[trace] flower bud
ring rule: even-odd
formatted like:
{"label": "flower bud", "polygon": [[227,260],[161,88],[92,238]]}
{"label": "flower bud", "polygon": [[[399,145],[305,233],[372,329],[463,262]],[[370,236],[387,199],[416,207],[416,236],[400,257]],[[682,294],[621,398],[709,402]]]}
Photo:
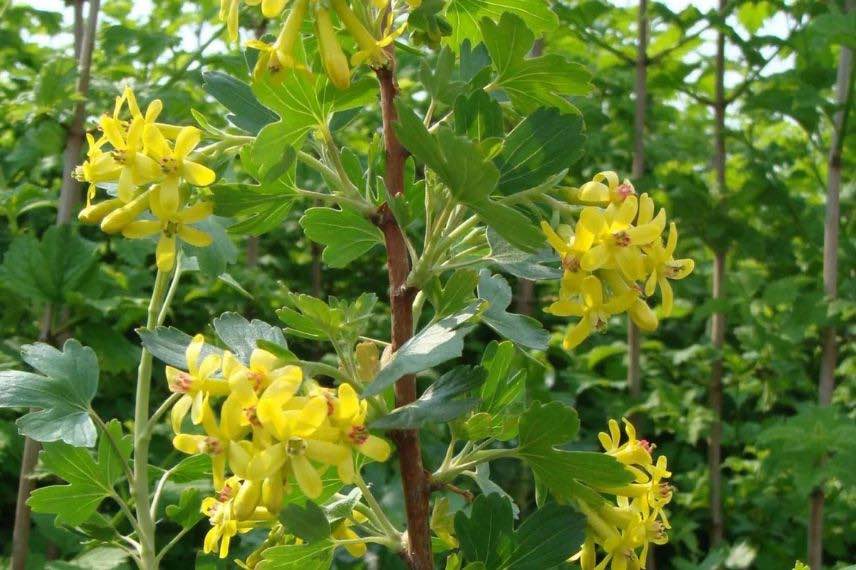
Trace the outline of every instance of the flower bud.
{"label": "flower bud", "polygon": [[263,480],[261,500],[263,506],[270,512],[274,514],[278,513],[282,505],[284,497],[284,488],[281,473],[275,473],[270,477]]}
{"label": "flower bud", "polygon": [[100,222],[109,214],[123,205],[120,199],[109,199],[99,203],[93,204],[86,207],[79,213],[78,218],[81,222],[88,224],[96,224]]}
{"label": "flower bud", "polygon": [[350,84],[350,71],[347,59],[338,42],[336,36],[328,10],[319,7],[316,11],[316,28],[321,59],[323,65],[332,84],[339,89],[346,89]]}
{"label": "flower bud", "polygon": [[247,519],[253,514],[258,504],[261,497],[262,487],[261,483],[257,481],[245,480],[241,485],[235,498],[234,509],[235,507],[235,514],[238,519]]}
{"label": "flower bud", "polygon": [[148,205],[148,192],[144,192],[123,206],[112,212],[103,219],[101,223],[101,228],[105,233],[112,234],[120,232],[126,226],[136,219],[138,215],[144,211]]}
{"label": "flower bud", "polygon": [[637,298],[631,307],[629,313],[632,320],[636,325],[640,329],[644,331],[652,331],[656,329],[658,325],[658,319],[656,315],[646,302],[642,298]]}

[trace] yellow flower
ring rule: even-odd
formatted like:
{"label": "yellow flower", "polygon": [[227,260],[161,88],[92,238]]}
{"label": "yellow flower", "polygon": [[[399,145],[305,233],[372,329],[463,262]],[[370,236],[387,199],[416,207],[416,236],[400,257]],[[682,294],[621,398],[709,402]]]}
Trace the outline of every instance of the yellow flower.
{"label": "yellow flower", "polygon": [[257,508],[243,518],[236,511],[236,503],[242,488],[241,480],[237,477],[230,477],[224,484],[216,497],[208,497],[202,500],[201,512],[209,517],[211,527],[204,539],[204,552],[209,553],[217,551],[220,558],[224,558],[228,556],[231,539],[239,533],[244,533],[251,530],[260,523],[271,521],[275,517],[264,508]]}
{"label": "yellow flower", "polygon": [[219,370],[221,363],[221,356],[214,354],[209,354],[204,359],[200,358],[204,343],[204,336],[198,333],[188,345],[185,351],[187,367],[187,373],[170,366],[166,366],[165,373],[170,391],[182,395],[171,410],[172,429],[176,433],[180,432],[182,422],[188,411],[191,411],[191,419],[194,425],[201,424],[204,407],[208,404],[209,396],[226,396],[229,392],[229,383],[212,377]]}
{"label": "yellow flower", "polygon": [[365,542],[352,542],[360,538],[358,534],[352,529],[352,525],[365,522],[367,518],[357,511],[352,511],[351,516],[344,519],[335,526],[331,536],[335,539],[349,542],[345,545],[346,550],[355,558],[361,558],[366,554],[367,548]]}
{"label": "yellow flower", "polygon": [[632,423],[624,417],[624,429],[628,440],[622,443],[621,432],[618,422],[612,419],[608,421],[609,433],[599,432],[598,438],[606,453],[614,457],[621,462],[630,465],[640,464],[645,465],[650,465],[652,461],[649,449],[651,445],[646,441],[636,439],[636,432]]}
{"label": "yellow flower", "polygon": [[105,200],[95,204],[90,204],[83,208],[78,215],[78,219],[83,223],[90,224],[95,224],[99,223],[108,215],[122,206],[123,202],[117,198]]}
{"label": "yellow flower", "polygon": [[645,284],[645,294],[649,296],[653,295],[658,285],[662,296],[663,316],[670,316],[673,306],[673,292],[669,280],[680,280],[691,274],[694,268],[694,261],[690,259],[681,259],[675,260],[673,256],[676,248],[678,235],[676,226],[673,221],[670,225],[667,241],[665,248],[659,238],[645,248],[647,256],[647,263],[650,273]]}
{"label": "yellow flower", "polygon": [[593,206],[585,209],[592,213],[580,216],[580,221],[595,237],[596,244],[584,254],[581,260],[581,267],[587,271],[593,271],[600,268],[619,269],[626,278],[633,281],[640,279],[644,276],[644,256],[640,247],[651,243],[661,234],[665,224],[665,213],[661,211],[655,219],[634,227],[632,223],[638,212],[639,200],[634,196],[630,196],[618,206],[611,204],[602,212]]}
{"label": "yellow flower", "polygon": [[[600,491],[615,496],[615,505],[606,500],[600,503],[579,502],[578,506],[587,518],[586,540],[582,548],[571,560],[579,560],[583,570],[635,570],[645,567],[650,544],[662,545],[669,541],[666,530],[670,527],[663,508],[672,498],[672,489],[665,481],[671,474],[667,468],[667,459],[661,455],[654,464],[651,456],[654,446],[644,440],[638,440],[633,425],[624,419],[626,440],[622,442],[621,428],[616,420],[609,420],[609,433],[600,433],[598,437],[607,454],[615,458],[634,474],[634,482],[615,488],[596,488]],[[606,554],[597,562],[597,546]]]}
{"label": "yellow flower", "polygon": [[603,288],[600,280],[592,274],[582,279],[580,301],[565,298],[555,302],[547,308],[546,312],[559,316],[570,316],[581,317],[576,325],[568,327],[563,342],[564,349],[571,349],[579,345],[590,335],[593,330],[602,330],[606,325],[610,316],[625,311],[633,301],[632,293],[618,296],[604,302]]}
{"label": "yellow flower", "polygon": [[244,481],[238,496],[237,513],[241,516],[247,516],[259,506],[263,497],[263,491],[267,481],[267,492],[265,508],[272,512],[277,512],[280,508],[282,496],[282,477],[281,470],[286,460],[284,444],[280,443],[259,448],[249,441],[232,442],[229,448],[228,459],[231,470]]}
{"label": "yellow flower", "polygon": [[214,182],[215,174],[211,169],[199,163],[191,161],[188,157],[201,140],[201,132],[195,127],[185,127],[180,130],[176,138],[174,148],[171,148],[160,127],[153,124],[146,124],[143,134],[146,151],[156,159],[163,177],[157,199],[158,203],[158,208],[168,216],[178,211],[180,203],[179,185],[181,178],[194,186],[207,186]]}
{"label": "yellow flower", "polygon": [[274,383],[282,380],[286,382],[292,395],[296,392],[303,380],[302,371],[299,367],[293,365],[279,366],[280,361],[275,355],[265,350],[257,348],[250,355],[249,366],[245,366],[230,352],[225,352],[223,358],[223,375],[229,383],[233,392],[239,396],[242,402],[250,399],[252,394],[260,393]]}
{"label": "yellow flower", "polygon": [[347,59],[336,37],[329,11],[316,2],[314,7],[315,13],[315,26],[319,52],[322,64],[332,84],[339,89],[346,89],[350,84],[350,71]]}
{"label": "yellow flower", "polygon": [[[364,62],[377,66],[381,66],[387,64],[388,58],[384,51],[385,47],[389,46],[403,31],[403,27],[395,32],[388,35],[380,40],[376,40],[350,8],[346,0],[329,0],[332,7],[347,30],[357,43],[360,49],[351,57],[351,64],[357,66]],[[391,11],[388,17],[392,17]]]}
{"label": "yellow flower", "polygon": [[226,414],[222,414],[219,423],[211,407],[205,402],[202,406],[201,424],[206,434],[195,434],[177,433],[173,438],[173,446],[178,450],[189,455],[203,453],[208,455],[212,458],[213,481],[215,488],[219,488],[223,485],[229,449],[232,442],[240,439],[246,430],[229,422]]}
{"label": "yellow flower", "polygon": [[296,63],[293,53],[300,34],[300,29],[308,8],[309,0],[295,0],[291,8],[288,16],[274,44],[270,45],[260,40],[251,40],[247,42],[247,46],[259,50],[261,53],[253,72],[255,78],[259,79],[266,68],[273,76],[283,69],[304,68]]}
{"label": "yellow flower", "polygon": [[589,228],[597,224],[597,220],[589,220],[589,218],[598,216],[596,208],[585,208],[581,214],[580,218],[575,227],[572,235],[569,225],[560,225],[558,233],[545,221],[541,221],[541,228],[549,243],[561,257],[562,265],[564,270],[563,279],[563,286],[568,287],[574,292],[578,292],[582,280],[588,273],[582,269],[582,257],[592,247],[595,237]]}
{"label": "yellow flower", "polygon": [[308,458],[309,441],[300,437],[291,437],[286,444],[286,449],[288,456],[288,465],[292,474],[297,482],[300,489],[308,498],[314,499],[321,495],[323,488],[323,484],[320,475]]}
{"label": "yellow flower", "polygon": [[101,149],[107,142],[107,138],[103,136],[96,140],[92,135],[87,133],[86,137],[88,145],[86,161],[75,169],[75,177],[79,180],[89,182],[91,186],[88,190],[87,197],[90,201],[96,184],[115,181],[120,177],[122,165],[116,162],[110,152],[105,152]]}
{"label": "yellow flower", "polygon": [[130,201],[124,204],[119,200],[120,205],[102,218],[100,226],[102,231],[109,234],[117,233],[121,231],[147,209],[149,205],[149,195],[151,191],[147,190],[139,194]]}
{"label": "yellow flower", "polygon": [[635,194],[635,189],[632,183],[627,179],[619,183],[619,179],[617,173],[610,171],[604,171],[596,174],[592,180],[582,185],[576,192],[576,196],[580,201],[588,203],[621,203],[628,197]]}
{"label": "yellow flower", "polygon": [[156,250],[156,260],[158,269],[162,271],[171,271],[175,265],[176,247],[176,237],[191,245],[199,247],[206,247],[212,243],[212,238],[208,233],[190,226],[209,217],[213,212],[213,206],[208,202],[198,202],[194,205],[171,213],[162,209],[161,187],[157,186],[151,190],[149,201],[149,207],[157,219],[153,220],[138,220],[130,223],[121,230],[124,236],[133,239],[142,238],[161,233]]}
{"label": "yellow flower", "polygon": [[[387,441],[379,437],[370,434],[365,426],[365,419],[367,411],[367,400],[360,400],[354,388],[349,384],[341,384],[338,388],[338,396],[334,401],[334,406],[330,419],[335,429],[339,430],[339,437],[344,445],[375,461],[384,462],[388,459],[391,453],[391,447]],[[337,465],[338,474],[341,480],[346,483],[352,483],[354,478],[354,456],[349,452]]]}
{"label": "yellow flower", "polygon": [[[118,180],[117,195],[121,201],[128,203],[133,197],[135,189],[138,185],[154,181],[159,175],[158,164],[143,151],[143,134],[146,124],[145,118],[134,118],[126,131],[119,120],[106,116],[102,116],[99,122],[106,138],[114,149],[110,153],[113,164],[118,165]],[[105,178],[105,170],[112,170],[112,166],[102,162],[90,166],[89,181]],[[83,172],[86,176],[86,167]]]}
{"label": "yellow flower", "polygon": [[228,37],[231,42],[235,42],[238,38],[239,14],[240,0],[220,0],[219,19],[227,24]]}

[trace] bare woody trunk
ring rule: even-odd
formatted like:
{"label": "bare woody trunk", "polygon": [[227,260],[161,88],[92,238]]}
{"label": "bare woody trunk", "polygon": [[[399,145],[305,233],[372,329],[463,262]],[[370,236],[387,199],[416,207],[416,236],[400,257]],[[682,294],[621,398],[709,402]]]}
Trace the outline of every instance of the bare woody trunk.
{"label": "bare woody trunk", "polygon": [[[711,520],[710,537],[711,547],[715,548],[722,542],[724,535],[724,522],[722,500],[722,476],[721,472],[722,450],[723,366],[722,352],[726,326],[724,312],[718,311],[712,316],[711,331],[711,339],[715,354],[712,364],[709,386],[709,404],[713,417],[708,444],[708,458],[710,478],[710,498]],[[716,189],[719,199],[724,199],[726,194],[725,110],[727,106],[724,84],[725,58],[725,30],[719,29],[717,36],[715,71],[715,92],[714,109],[715,113],[714,132],[714,141],[715,145],[713,163],[716,181]],[[714,253],[712,296],[714,300],[723,298],[724,290],[726,259],[726,252],[718,248]],[[726,0],[719,0],[719,11],[721,18],[725,16]]]}
{"label": "bare woody trunk", "polygon": [[[649,25],[647,12],[648,4],[647,0],[640,0],[637,19],[638,37],[635,70],[635,105],[634,116],[632,176],[634,182],[644,176],[644,136],[647,94],[647,71],[648,61],[647,52]],[[628,344],[628,362],[627,381],[629,393],[635,402],[641,395],[641,369],[640,365],[641,347],[641,334],[639,328],[628,318],[627,340]]]}
{"label": "bare woody trunk", "polygon": [[[56,225],[69,224],[74,209],[80,200],[80,183],[73,178],[73,171],[79,162],[84,138],[85,104],[89,89],[92,55],[100,5],[100,0],[91,0],[88,19],[84,28],[83,13],[84,0],[74,0],[74,53],[78,60],[77,102],[69,126],[64,157],[62,182],[56,218]],[[29,543],[31,512],[26,502],[33,488],[33,482],[30,476],[37,462],[40,444],[26,437],[22,457],[15,511],[11,570],[23,570],[26,565]],[[52,342],[52,325],[56,310],[48,304],[41,319],[39,339],[44,342]]]}
{"label": "bare woody trunk", "polygon": [[[837,298],[838,253],[840,206],[839,202],[842,173],[842,151],[846,130],[846,124],[850,101],[850,91],[852,83],[853,51],[842,44],[840,53],[835,90],[835,103],[838,109],[833,118],[833,133],[829,154],[827,181],[827,193],[824,232],[823,273],[823,283],[828,302]],[[831,402],[835,380],[834,375],[837,362],[837,352],[836,331],[834,326],[828,326],[822,332],[822,352],[818,391],[818,398],[820,406],[828,406]],[[822,569],[824,496],[822,488],[818,488],[812,493],[808,534],[808,563],[812,570]],[[856,1],[848,0],[845,7],[848,12],[852,10]]]}
{"label": "bare woody trunk", "polygon": [[[433,566],[430,540],[429,519],[429,483],[422,462],[418,430],[398,430],[392,434],[397,445],[407,520],[407,537],[404,555],[411,568],[418,570],[431,570]],[[417,290],[407,286],[406,282],[410,269],[410,260],[403,232],[388,207],[384,205],[379,211],[378,225],[384,236],[387,253],[387,266],[389,278],[392,319],[391,349],[395,351],[413,336],[413,314],[412,305]],[[398,89],[395,79],[395,62],[393,50],[388,50],[390,62],[387,67],[377,68],[376,73],[380,88],[386,160],[385,184],[392,197],[404,193],[404,165],[407,153],[397,138],[393,126],[397,119],[395,104]],[[417,392],[415,375],[405,375],[395,383],[396,406],[400,407],[416,400]]]}

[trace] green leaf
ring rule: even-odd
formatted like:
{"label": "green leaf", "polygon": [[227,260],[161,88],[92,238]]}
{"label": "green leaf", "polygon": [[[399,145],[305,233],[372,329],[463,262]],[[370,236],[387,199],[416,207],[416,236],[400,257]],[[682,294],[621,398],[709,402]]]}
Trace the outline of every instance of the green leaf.
{"label": "green leaf", "polygon": [[504,134],[503,129],[502,110],[498,103],[483,90],[479,89],[468,95],[461,95],[455,100],[454,107],[455,132],[460,135],[465,135],[472,139],[481,141],[493,137],[500,137]]}
{"label": "green leaf", "polygon": [[271,164],[263,165],[257,162],[249,146],[245,146],[240,155],[242,168],[260,183],[255,185],[245,184],[218,184],[213,187],[216,214],[226,216],[240,218],[239,222],[229,227],[229,232],[235,234],[259,235],[275,228],[284,220],[297,197],[295,182],[296,170],[296,153],[292,147],[286,147],[280,155],[279,160]]}
{"label": "green leaf", "polygon": [[542,234],[525,215],[511,207],[491,199],[491,195],[497,187],[499,172],[495,165],[483,156],[477,145],[469,139],[455,135],[450,129],[442,128],[434,135],[428,132],[421,120],[405,105],[399,101],[397,105],[400,121],[394,126],[402,144],[418,159],[434,171],[448,187],[454,198],[474,211],[480,219],[500,233],[508,241],[525,250],[535,249],[543,245],[544,240]]}
{"label": "green leaf", "polygon": [[0,407],[33,407],[42,409],[25,414],[16,421],[20,433],[42,442],[51,442],[61,440],[75,446],[92,447],[96,440],[96,429],[89,415],[91,401],[97,392],[99,371],[97,358],[93,350],[83,346],[76,340],[70,339],[64,345],[62,351],[43,343],[22,346],[21,350],[22,360],[44,375],[20,371],[0,371]]}
{"label": "green leaf", "polygon": [[460,542],[461,552],[471,568],[473,563],[480,564],[485,568],[500,570],[538,570],[563,567],[567,559],[578,550],[584,539],[586,522],[585,517],[568,506],[553,503],[545,505],[527,517],[517,530],[513,530],[513,512],[510,500],[500,494],[493,493],[476,497],[468,517],[463,510],[457,513],[455,519],[455,529]]}
{"label": "green leaf", "polygon": [[202,480],[210,480],[212,475],[212,466],[211,457],[206,454],[199,454],[186,457],[179,462],[172,470],[171,481],[179,484]]}
{"label": "green leaf", "polygon": [[445,286],[441,286],[439,278],[431,279],[425,289],[426,293],[435,311],[434,319],[446,317],[463,309],[472,302],[475,297],[474,292],[478,282],[478,276],[476,272],[471,270],[460,270],[453,273],[446,282]]}
{"label": "green leaf", "polygon": [[418,372],[431,368],[462,354],[464,336],[472,330],[472,326],[463,326],[477,314],[481,303],[476,302],[454,315],[442,319],[426,327],[409,340],[395,352],[387,365],[381,369],[373,381],[363,390],[363,396],[366,397],[380,393],[404,375]]}
{"label": "green leaf", "polygon": [[479,274],[478,294],[480,298],[490,302],[482,317],[483,322],[489,326],[502,336],[522,346],[538,350],[546,350],[550,335],[542,326],[540,322],[531,317],[507,312],[507,308],[511,304],[512,298],[511,288],[505,279],[498,275],[492,275],[488,269],[482,269]]}
{"label": "green leaf", "polygon": [[579,427],[579,420],[576,411],[558,402],[551,402],[545,405],[535,402],[520,418],[519,431],[520,442],[519,456],[526,461],[540,483],[545,485],[552,493],[561,498],[568,498],[574,496],[577,486],[576,481],[587,482],[603,487],[616,487],[632,482],[633,476],[627,469],[612,457],[601,453],[557,450],[556,445],[565,443],[577,434]]}
{"label": "green leaf", "polygon": [[528,253],[515,248],[504,239],[494,229],[487,229],[487,239],[491,249],[490,260],[501,270],[516,277],[533,280],[556,280],[562,278],[562,271],[559,267],[560,261],[557,255],[549,248],[543,248],[533,253]]}
{"label": "green leaf", "polygon": [[460,510],[455,517],[455,531],[460,543],[461,552],[467,562],[483,562],[486,568],[499,569],[514,549],[513,522],[513,515],[510,501],[498,494],[479,495],[472,504],[469,516]]}
{"label": "green leaf", "polygon": [[755,34],[774,10],[773,6],[768,2],[763,1],[759,2],[750,2],[742,3],[737,9],[737,17],[740,22],[747,30],[751,34]]}
{"label": "green leaf", "polygon": [[845,487],[852,487],[856,482],[856,472],[853,468],[856,463],[856,427],[834,406],[805,405],[794,416],[774,423],[761,432],[758,438],[758,445],[771,450],[764,466],[774,472],[781,472],[790,474],[799,493],[806,496],[818,485],[831,478],[839,479]]}
{"label": "green leaf", "polygon": [[578,550],[585,538],[586,517],[567,506],[548,503],[527,517],[515,532],[516,547],[504,567],[510,570],[539,570],[564,566],[564,562]]}
{"label": "green leaf", "polygon": [[357,81],[344,91],[332,88],[325,73],[314,75],[296,67],[283,69],[273,80],[268,73],[253,82],[252,88],[259,101],[274,111],[281,119],[264,127],[258,135],[252,151],[256,161],[264,167],[274,164],[285,147],[290,146],[299,148],[310,131],[327,125],[333,113],[361,106],[376,99],[375,90],[369,88],[369,81]]}
{"label": "green leaf", "polygon": [[212,324],[218,336],[236,356],[240,360],[245,363],[249,362],[251,354],[257,347],[257,342],[262,339],[287,348],[287,344],[281,329],[257,319],[250,321],[235,312],[228,312],[215,319]]}
{"label": "green leaf", "polygon": [[451,104],[459,93],[465,88],[465,83],[461,81],[456,81],[452,78],[455,65],[455,55],[453,51],[445,45],[437,55],[436,61],[429,61],[426,57],[421,61],[419,77],[427,92],[438,101]]}
{"label": "green leaf", "polygon": [[339,494],[334,495],[330,501],[326,503],[323,507],[326,516],[329,521],[335,521],[343,519],[347,517],[351,517],[354,509],[362,497],[362,491],[357,487],[353,487],[347,495]]}
{"label": "green leaf", "polygon": [[165,511],[166,517],[175,522],[184,528],[191,528],[203,518],[200,508],[202,502],[202,498],[199,489],[190,487],[183,490],[180,496],[178,503],[166,506]]}
{"label": "green leaf", "polygon": [[818,36],[817,40],[812,39],[808,41],[828,42],[832,44],[838,44],[846,46],[852,49],[856,49],[856,11],[851,10],[847,13],[843,13],[839,10],[834,10],[829,13],[819,15],[811,20],[807,27],[807,31],[812,35]]}
{"label": "green leaf", "polygon": [[481,366],[487,370],[487,377],[481,389],[482,402],[480,409],[491,414],[495,414],[504,411],[519,398],[523,391],[527,372],[523,369],[514,370],[514,365],[518,358],[518,353],[513,343],[509,341],[499,343],[492,341],[485,350],[482,357]]}
{"label": "green leaf", "polygon": [[300,224],[306,234],[311,240],[326,245],[321,257],[328,266],[339,268],[344,267],[368,251],[376,245],[383,243],[383,236],[380,230],[363,216],[351,210],[340,210],[329,208],[317,207],[308,209],[300,220]]}
{"label": "green leaf", "polygon": [[25,299],[62,303],[70,292],[81,291],[95,273],[98,260],[95,244],[80,237],[68,224],[49,228],[40,241],[28,234],[16,237],[9,246],[0,269],[0,282],[2,286]]}
{"label": "green leaf", "polygon": [[263,127],[277,120],[277,115],[259,102],[249,85],[227,74],[217,71],[211,71],[202,73],[203,86],[206,91],[230,111],[226,118],[237,127],[256,136]]}
{"label": "green leaf", "polygon": [[522,18],[530,29],[539,34],[554,29],[558,23],[558,17],[550,8],[550,3],[528,0],[450,0],[447,5],[445,15],[452,27],[451,46],[456,49],[466,40],[470,40],[474,46],[479,43],[482,37],[480,23],[484,17],[497,21],[502,15],[507,13],[514,14]]}
{"label": "green leaf", "polygon": [[511,496],[500,486],[490,479],[490,463],[480,463],[475,470],[475,474],[470,476],[484,495],[497,494],[510,502],[514,519],[519,518],[519,508],[514,502]]}
{"label": "green leaf", "polygon": [[564,112],[579,113],[567,99],[570,95],[587,95],[592,89],[590,82],[591,74],[584,66],[570,61],[557,54],[525,59],[534,42],[534,35],[527,27],[528,22],[523,15],[506,12],[502,16],[498,24],[487,18],[480,20],[480,27],[494,67],[498,74],[494,84],[504,90],[516,109],[527,114],[539,107],[555,107]]}
{"label": "green leaf", "polygon": [[50,562],[49,566],[45,567],[45,570],[127,570],[129,567],[127,562],[129,557],[128,552],[122,548],[109,546],[98,546],[79,555],[68,561],[63,561],[55,560]]}
{"label": "green leaf", "polygon": [[310,543],[322,542],[331,535],[331,528],[324,510],[312,501],[306,501],[304,505],[289,504],[284,507],[280,515],[280,520],[288,532]]}
{"label": "green leaf", "polygon": [[583,121],[580,115],[563,113],[555,108],[539,108],[515,127],[507,137],[501,153],[495,161],[500,171],[499,190],[506,194],[510,194],[535,187],[547,180],[549,176],[560,172],[571,165],[581,157],[585,140]]}
{"label": "green leaf", "polygon": [[460,399],[455,399],[459,396],[472,392],[484,382],[487,372],[479,367],[460,366],[444,374],[435,382],[413,403],[400,407],[371,423],[371,428],[384,429],[408,429],[417,428],[426,423],[445,423],[461,416],[475,407],[479,400],[473,397]]}
{"label": "green leaf", "polygon": [[334,543],[328,539],[313,543],[298,545],[287,545],[270,548],[264,551],[262,561],[255,567],[259,570],[277,570],[288,569],[313,570],[329,570],[333,562]]}
{"label": "green leaf", "polygon": [[[136,329],[144,347],[165,364],[181,369],[186,369],[187,365],[185,354],[185,350],[192,340],[191,336],[173,327],[158,327],[154,330]],[[203,346],[200,359],[210,354],[222,354],[222,349],[206,343]]]}
{"label": "green leaf", "polygon": [[328,117],[332,112],[332,103],[319,98],[318,93],[323,91],[326,81],[324,74],[311,76],[304,71],[294,68],[287,68],[280,71],[281,83],[267,75],[254,81],[252,89],[260,101],[274,111],[281,119],[264,127],[259,134],[253,147],[253,154],[258,164],[269,165],[276,161],[283,148],[289,146],[300,147],[305,138],[311,130],[326,125]]}
{"label": "green leaf", "polygon": [[213,187],[215,206],[215,210],[218,215],[243,218],[239,222],[229,227],[229,232],[235,234],[260,235],[277,227],[287,216],[293,205],[295,195],[289,192],[281,193],[268,193],[261,191],[259,186],[242,184],[219,184]]}
{"label": "green leaf", "polygon": [[197,247],[184,244],[183,247],[188,255],[196,258],[200,270],[205,274],[211,277],[217,277],[226,272],[226,267],[237,260],[238,250],[226,232],[231,222],[223,217],[213,216],[194,225],[198,228],[211,235],[214,243],[206,247]]}
{"label": "green leaf", "polygon": [[34,512],[57,514],[57,523],[72,526],[81,524],[93,515],[102,501],[114,493],[113,488],[124,474],[120,461],[126,461],[130,455],[132,444],[130,436],[122,437],[119,423],[114,420],[107,428],[121,452],[122,458],[118,457],[112,445],[107,437],[102,437],[98,446],[97,463],[90,452],[84,448],[76,447],[60,442],[46,443],[40,457],[45,469],[66,481],[67,485],[56,485],[39,488],[31,493],[28,504]]}

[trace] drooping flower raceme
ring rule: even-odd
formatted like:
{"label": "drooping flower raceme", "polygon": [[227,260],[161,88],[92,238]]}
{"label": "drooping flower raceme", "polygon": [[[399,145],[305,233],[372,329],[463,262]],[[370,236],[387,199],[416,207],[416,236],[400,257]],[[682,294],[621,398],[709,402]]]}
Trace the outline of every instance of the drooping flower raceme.
{"label": "drooping flower raceme", "polygon": [[663,244],[662,235],[666,225],[666,213],[662,209],[655,215],[655,204],[647,193],[637,197],[633,185],[627,180],[620,182],[615,172],[602,172],[578,189],[571,189],[569,198],[583,206],[574,226],[560,225],[555,229],[545,221],[540,224],[547,241],[560,256],[563,270],[558,300],[546,308],[546,312],[559,316],[580,318],[569,326],[562,343],[566,349],[572,349],[584,341],[593,331],[604,330],[610,317],[627,312],[632,320],[640,329],[648,331],[658,328],[658,318],[647,302],[659,286],[663,299],[661,315],[667,318],[672,312],[673,294],[669,280],[682,279],[692,272],[695,263],[690,259],[673,259],[677,243],[677,228],[671,222],[667,243]]}
{"label": "drooping flower raceme", "polygon": [[[159,236],[156,251],[157,266],[162,271],[169,271],[174,267],[179,240],[198,247],[209,246],[212,236],[193,226],[211,216],[213,209],[208,202],[193,199],[190,188],[210,185],[215,179],[215,173],[207,167],[193,160],[193,152],[200,141],[201,133],[194,127],[183,127],[157,122],[163,107],[160,100],[151,101],[143,115],[132,89],[126,88],[117,100],[112,115],[103,115],[98,123],[103,135],[97,139],[87,134],[89,146],[86,161],[76,169],[75,174],[81,180],[89,183],[86,206],[78,216],[84,223],[99,224],[106,233],[120,233],[129,238]],[[112,196],[99,202],[93,202],[100,187]]]}
{"label": "drooping flower raceme", "polygon": [[[187,371],[167,367],[167,379],[173,392],[182,394],[172,410],[173,443],[176,449],[188,454],[207,454],[212,458],[214,487],[218,495],[206,499],[201,508],[213,525],[205,539],[204,550],[227,557],[231,538],[259,526],[271,526],[293,486],[308,499],[317,499],[323,491],[322,476],[329,471],[347,484],[354,482],[356,467],[354,451],[376,461],[386,461],[391,453],[390,444],[366,430],[367,404],[349,384],[343,384],[336,390],[321,387],[312,381],[305,381],[300,367],[281,362],[273,353],[256,348],[245,363],[231,353],[203,355],[204,339],[198,334],[186,351]],[[352,539],[357,536],[351,525],[342,525],[335,532]],[[353,545],[352,552],[364,552],[363,548]],[[184,421],[190,410],[191,422]]]}
{"label": "drooping flower raceme", "polygon": [[[356,12],[347,0],[281,0],[244,0],[249,5],[259,5],[263,16],[272,19],[287,11],[284,23],[272,45],[259,40],[250,40],[247,45],[261,52],[253,74],[256,78],[267,72],[274,78],[284,69],[306,69],[298,61],[295,53],[303,21],[308,17],[313,21],[321,63],[332,84],[341,89],[347,88],[350,83],[351,67],[367,63],[373,66],[381,66],[387,63],[385,49],[403,32],[403,28],[393,29],[393,12],[386,10],[386,2],[374,2],[379,12],[387,17],[374,18],[367,3]],[[238,8],[241,0],[221,0],[220,19],[226,22],[230,41],[238,40]],[[343,50],[336,25],[341,25],[356,43],[356,49],[349,59]],[[413,7],[419,2],[409,2]],[[357,12],[371,16],[362,17]]]}
{"label": "drooping flower raceme", "polygon": [[667,460],[664,455],[653,461],[654,446],[645,440],[637,440],[635,429],[629,421],[624,420],[626,439],[622,441],[620,426],[615,420],[609,420],[609,433],[600,433],[599,437],[605,453],[624,465],[633,475],[633,482],[618,488],[603,487],[594,490],[601,494],[614,497],[608,501],[605,496],[601,502],[579,500],[578,505],[587,518],[586,537],[580,551],[571,559],[580,562],[582,570],[637,570],[645,568],[650,544],[661,545],[668,541],[667,531],[670,527],[664,508],[673,498],[673,488],[667,481],[671,474],[667,468]]}

